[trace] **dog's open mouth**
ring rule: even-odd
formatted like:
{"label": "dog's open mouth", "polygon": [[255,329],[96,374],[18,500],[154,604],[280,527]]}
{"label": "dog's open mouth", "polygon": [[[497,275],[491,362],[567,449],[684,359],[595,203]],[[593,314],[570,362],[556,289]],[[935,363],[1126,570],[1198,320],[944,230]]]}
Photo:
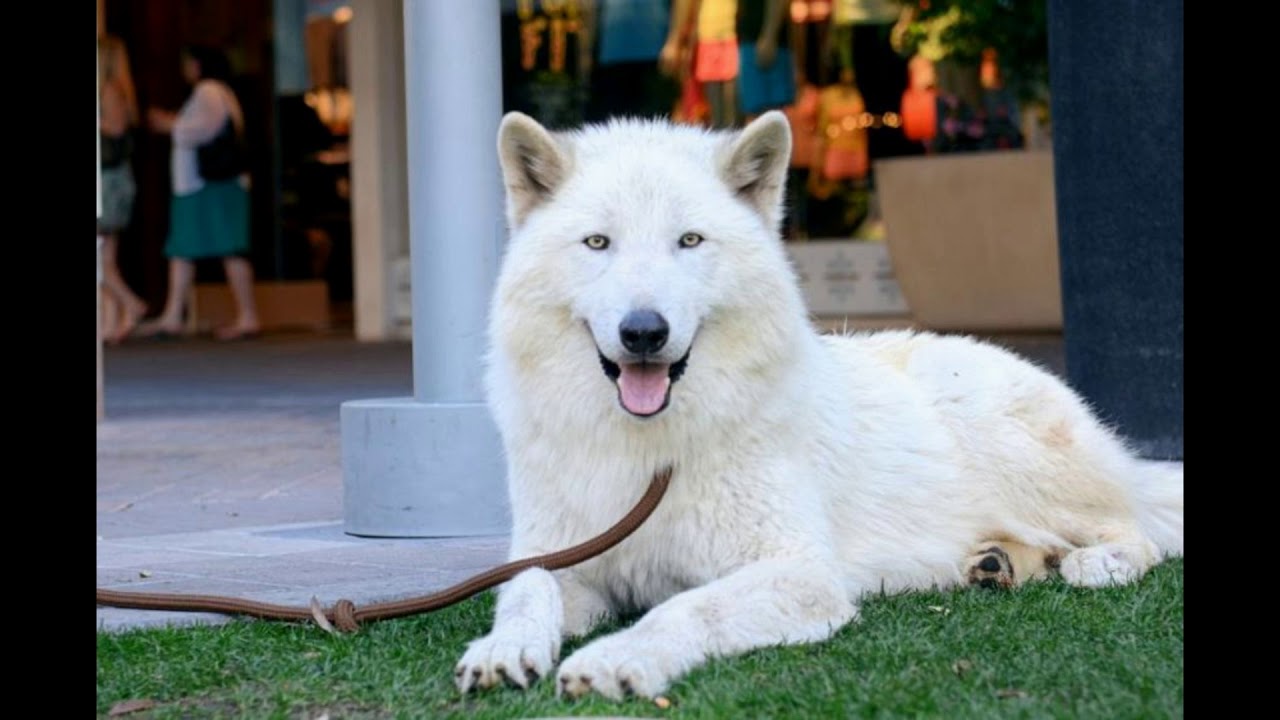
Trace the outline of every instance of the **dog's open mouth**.
{"label": "dog's open mouth", "polygon": [[639,417],[650,417],[664,410],[669,404],[672,385],[677,381],[686,369],[691,349],[681,359],[674,363],[668,364],[651,362],[617,363],[598,353],[604,373],[617,385],[619,402],[630,413]]}

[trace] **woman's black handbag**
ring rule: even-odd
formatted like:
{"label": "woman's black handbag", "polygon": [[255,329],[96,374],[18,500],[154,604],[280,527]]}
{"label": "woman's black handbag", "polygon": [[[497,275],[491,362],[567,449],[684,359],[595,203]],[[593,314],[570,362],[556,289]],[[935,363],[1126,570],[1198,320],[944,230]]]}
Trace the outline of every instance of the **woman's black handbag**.
{"label": "woman's black handbag", "polygon": [[103,169],[111,169],[122,165],[129,160],[133,149],[133,137],[131,131],[127,131],[121,136],[112,136],[105,134],[101,134],[100,147],[100,164]]}
{"label": "woman's black handbag", "polygon": [[210,142],[197,147],[197,158],[199,175],[206,181],[220,181],[237,177],[247,169],[246,154],[243,142],[229,115],[220,131]]}

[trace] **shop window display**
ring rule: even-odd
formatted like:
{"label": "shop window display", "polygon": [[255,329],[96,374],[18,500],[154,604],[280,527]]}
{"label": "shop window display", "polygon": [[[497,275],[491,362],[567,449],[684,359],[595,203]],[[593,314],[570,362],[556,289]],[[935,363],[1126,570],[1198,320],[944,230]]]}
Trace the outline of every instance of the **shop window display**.
{"label": "shop window display", "polygon": [[979,64],[949,56],[948,28],[969,17],[961,3],[900,2],[896,0],[503,0],[504,107],[525,112],[550,127],[569,128],[619,115],[669,117],[676,121],[714,127],[738,127],[768,109],[784,110],[790,120],[795,141],[787,192],[788,211],[783,233],[788,240],[823,239],[883,240],[884,232],[874,200],[874,160],[895,156],[1023,147],[1019,110],[1013,94],[1003,86],[1001,68],[988,47]]}
{"label": "shop window display", "polygon": [[292,6],[304,12],[297,24],[303,63],[300,67],[290,67],[289,81],[276,98],[276,119],[278,130],[280,254],[281,276],[287,279],[316,279],[326,281],[331,301],[346,303],[353,297],[352,282],[349,137],[353,108],[347,73],[348,30],[354,12],[348,2],[341,0],[310,0],[303,6]]}

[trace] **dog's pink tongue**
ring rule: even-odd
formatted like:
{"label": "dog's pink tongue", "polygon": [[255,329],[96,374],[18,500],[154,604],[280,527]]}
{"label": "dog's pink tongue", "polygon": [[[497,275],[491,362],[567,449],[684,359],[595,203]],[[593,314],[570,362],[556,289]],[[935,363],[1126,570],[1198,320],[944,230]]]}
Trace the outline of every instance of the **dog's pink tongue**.
{"label": "dog's pink tongue", "polygon": [[670,382],[668,365],[662,364],[641,365],[637,364],[622,364],[618,383],[621,401],[627,410],[638,415],[649,415],[658,411],[663,405]]}

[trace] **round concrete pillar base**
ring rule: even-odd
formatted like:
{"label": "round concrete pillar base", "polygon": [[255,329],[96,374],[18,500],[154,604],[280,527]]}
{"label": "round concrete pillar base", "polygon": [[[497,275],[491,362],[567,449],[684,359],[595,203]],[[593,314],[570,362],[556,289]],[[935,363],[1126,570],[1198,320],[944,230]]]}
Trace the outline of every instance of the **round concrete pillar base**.
{"label": "round concrete pillar base", "polygon": [[511,531],[505,481],[505,463],[499,434],[485,404],[426,404],[407,398],[352,400],[341,405],[341,445],[344,486],[344,530],[350,535],[378,537],[452,537],[505,534]]}

